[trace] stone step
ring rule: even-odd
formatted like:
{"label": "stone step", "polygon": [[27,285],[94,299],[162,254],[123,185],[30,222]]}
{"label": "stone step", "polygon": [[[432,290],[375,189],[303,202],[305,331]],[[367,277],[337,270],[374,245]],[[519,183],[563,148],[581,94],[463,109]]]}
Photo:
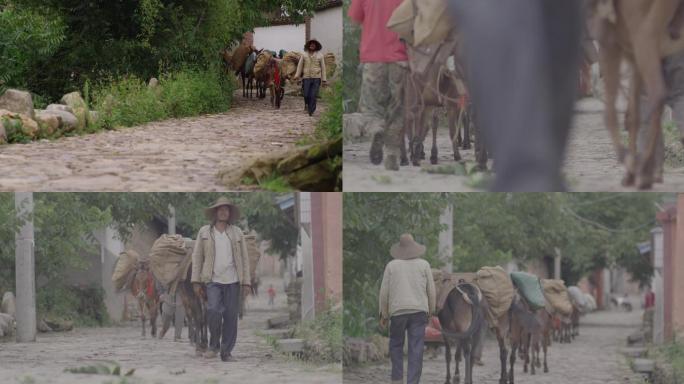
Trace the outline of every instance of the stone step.
{"label": "stone step", "polygon": [[281,315],[283,316],[279,316],[272,318],[268,319],[267,324],[269,329],[270,328],[283,328],[289,325],[289,316],[287,315]]}
{"label": "stone step", "polygon": [[640,373],[652,373],[655,369],[655,363],[653,360],[641,358],[637,358],[633,360],[632,365],[633,370]]}
{"label": "stone step", "polygon": [[645,357],[649,351],[645,348],[641,347],[629,347],[627,348],[622,348],[620,352],[624,355],[628,357],[634,358]]}
{"label": "stone step", "polygon": [[265,336],[269,336],[273,337],[277,339],[282,339],[289,338],[293,332],[289,329],[269,329],[259,332]]}
{"label": "stone step", "polygon": [[303,351],[305,344],[304,339],[281,339],[276,342],[279,350],[286,353],[299,353]]}

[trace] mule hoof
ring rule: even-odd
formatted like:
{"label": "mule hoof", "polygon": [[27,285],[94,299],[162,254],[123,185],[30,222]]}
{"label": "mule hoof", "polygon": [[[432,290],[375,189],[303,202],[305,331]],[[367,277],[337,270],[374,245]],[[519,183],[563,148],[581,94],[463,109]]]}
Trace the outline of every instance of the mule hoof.
{"label": "mule hoof", "polygon": [[627,172],[623,177],[622,181],[622,185],[627,187],[632,186],[634,185],[635,181],[635,177],[633,173]]}
{"label": "mule hoof", "polygon": [[653,178],[650,176],[639,176],[641,177],[637,177],[636,182],[637,188],[640,190],[648,190],[652,188],[653,182]]}
{"label": "mule hoof", "polygon": [[459,160],[460,162],[462,158],[460,154],[461,153],[454,153],[454,160],[458,162]]}
{"label": "mule hoof", "polygon": [[434,164],[438,164],[438,159],[436,158],[431,157],[430,160],[431,164],[436,165]]}
{"label": "mule hoof", "polygon": [[544,367],[544,373],[548,373],[549,371],[548,367]]}
{"label": "mule hoof", "polygon": [[407,166],[409,165],[409,161],[408,158],[404,157],[402,157],[400,161],[400,165],[403,166]]}

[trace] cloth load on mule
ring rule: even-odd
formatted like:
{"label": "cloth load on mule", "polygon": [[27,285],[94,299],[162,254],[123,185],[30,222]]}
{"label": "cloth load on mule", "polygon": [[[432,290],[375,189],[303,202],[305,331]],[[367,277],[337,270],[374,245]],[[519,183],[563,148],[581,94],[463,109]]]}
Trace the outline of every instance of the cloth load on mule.
{"label": "cloth load on mule", "polygon": [[450,292],[461,283],[474,283],[476,278],[476,273],[449,273],[441,270],[433,269],[432,271],[436,294],[436,312],[439,312],[443,306]]}
{"label": "cloth load on mule", "polygon": [[415,46],[429,45],[441,42],[445,40],[453,27],[453,25],[448,7],[447,0],[404,0],[395,10],[391,16],[386,26],[391,30],[398,34],[401,39],[405,41],[410,45]]}
{"label": "cloth load on mule", "polygon": [[233,51],[231,55],[232,61],[232,67],[235,72],[241,69],[249,57],[252,50],[251,47],[241,44]]}
{"label": "cloth load on mule", "polygon": [[486,313],[488,322],[491,327],[495,327],[497,323],[497,319],[508,311],[512,303],[515,291],[513,285],[509,276],[504,269],[499,266],[493,267],[484,266],[476,274],[475,283],[481,291],[487,301],[487,309]]}
{"label": "cloth load on mule", "polygon": [[285,78],[292,78],[296,73],[297,68],[298,64],[301,54],[294,52],[287,52],[284,56],[281,65],[283,76]]}
{"label": "cloth load on mule", "polygon": [[542,286],[544,290],[544,295],[552,310],[564,316],[570,316],[572,313],[572,305],[567,289],[563,280],[557,279],[542,279]]}
{"label": "cloth load on mule", "polygon": [[575,286],[569,286],[568,291],[569,295],[573,303],[579,310],[585,312],[588,308],[588,303],[584,294],[579,287]]}
{"label": "cloth load on mule", "polygon": [[540,280],[538,276],[524,272],[511,272],[511,279],[514,285],[518,290],[523,298],[529,305],[532,310],[537,310],[545,307],[546,302]]}
{"label": "cloth load on mule", "polygon": [[131,277],[131,273],[135,270],[136,266],[141,259],[141,257],[138,252],[130,249],[120,253],[117,259],[112,277],[112,281],[117,291],[120,291],[126,289]]}
{"label": "cloth load on mule", "polygon": [[150,268],[156,280],[167,290],[175,291],[176,284],[181,278],[181,276],[185,276],[185,271],[191,262],[191,249],[187,248],[185,239],[180,235],[174,235],[162,234],[154,243],[150,252]]}
{"label": "cloth load on mule", "polygon": [[245,234],[244,237],[246,241],[246,244],[248,252],[250,267],[250,275],[253,280],[256,275],[256,271],[261,255],[261,253],[258,247],[256,234]]}
{"label": "cloth load on mule", "polygon": [[257,55],[256,62],[254,66],[254,71],[255,75],[259,76],[266,68],[269,63],[272,56],[270,52],[268,51],[263,51]]}
{"label": "cloth load on mule", "polygon": [[335,74],[337,67],[335,54],[331,52],[329,52],[324,55],[324,61],[326,68],[326,75],[329,80]]}

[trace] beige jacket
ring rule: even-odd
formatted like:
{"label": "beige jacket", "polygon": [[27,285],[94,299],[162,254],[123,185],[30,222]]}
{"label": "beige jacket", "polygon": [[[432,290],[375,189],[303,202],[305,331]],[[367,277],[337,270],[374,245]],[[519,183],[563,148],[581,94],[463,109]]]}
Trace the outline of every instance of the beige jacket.
{"label": "beige jacket", "polygon": [[306,52],[300,57],[297,68],[296,76],[304,79],[309,78],[319,78],[323,81],[327,81],[326,74],[326,70],[324,56],[319,52],[317,52],[312,55]]}
{"label": "beige jacket", "polygon": [[[212,281],[215,257],[215,242],[210,226],[206,225],[199,230],[192,255],[192,269],[191,282],[207,283]],[[241,229],[231,224],[226,230],[226,232],[231,242],[232,251],[240,284],[245,285],[249,285],[251,281],[249,259],[246,242]]]}
{"label": "beige jacket", "polygon": [[426,260],[418,258],[407,260],[393,260],[388,263],[385,269],[379,296],[379,304],[380,314],[382,318],[388,319],[399,311],[421,311],[431,315],[435,312],[436,293],[430,265]]}

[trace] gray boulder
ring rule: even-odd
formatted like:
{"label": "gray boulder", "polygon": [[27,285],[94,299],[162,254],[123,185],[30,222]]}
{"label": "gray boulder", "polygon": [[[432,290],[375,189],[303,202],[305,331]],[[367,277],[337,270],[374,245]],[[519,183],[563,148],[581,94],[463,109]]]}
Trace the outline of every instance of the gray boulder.
{"label": "gray boulder", "polygon": [[80,92],[73,92],[63,96],[59,102],[70,107],[78,120],[78,128],[82,129],[86,127],[88,116],[88,109],[86,104],[84,100],[81,96]]}
{"label": "gray boulder", "polygon": [[16,308],[15,297],[12,292],[6,292],[2,298],[2,302],[0,306],[0,312],[11,315],[12,317],[16,317]]}
{"label": "gray boulder", "polygon": [[0,313],[0,337],[9,335],[13,334],[16,326],[14,317],[8,314]]}
{"label": "gray boulder", "polygon": [[72,112],[70,107],[62,105],[56,105],[52,104],[54,105],[49,105],[45,111],[41,111],[41,114],[47,114],[57,116],[61,119],[60,129],[66,132],[69,132],[75,130],[79,127],[79,122],[76,116]]}
{"label": "gray boulder", "polygon": [[26,115],[33,119],[35,118],[34,112],[34,108],[31,94],[29,92],[12,89],[8,89],[0,98],[0,109],[4,109],[12,112]]}

